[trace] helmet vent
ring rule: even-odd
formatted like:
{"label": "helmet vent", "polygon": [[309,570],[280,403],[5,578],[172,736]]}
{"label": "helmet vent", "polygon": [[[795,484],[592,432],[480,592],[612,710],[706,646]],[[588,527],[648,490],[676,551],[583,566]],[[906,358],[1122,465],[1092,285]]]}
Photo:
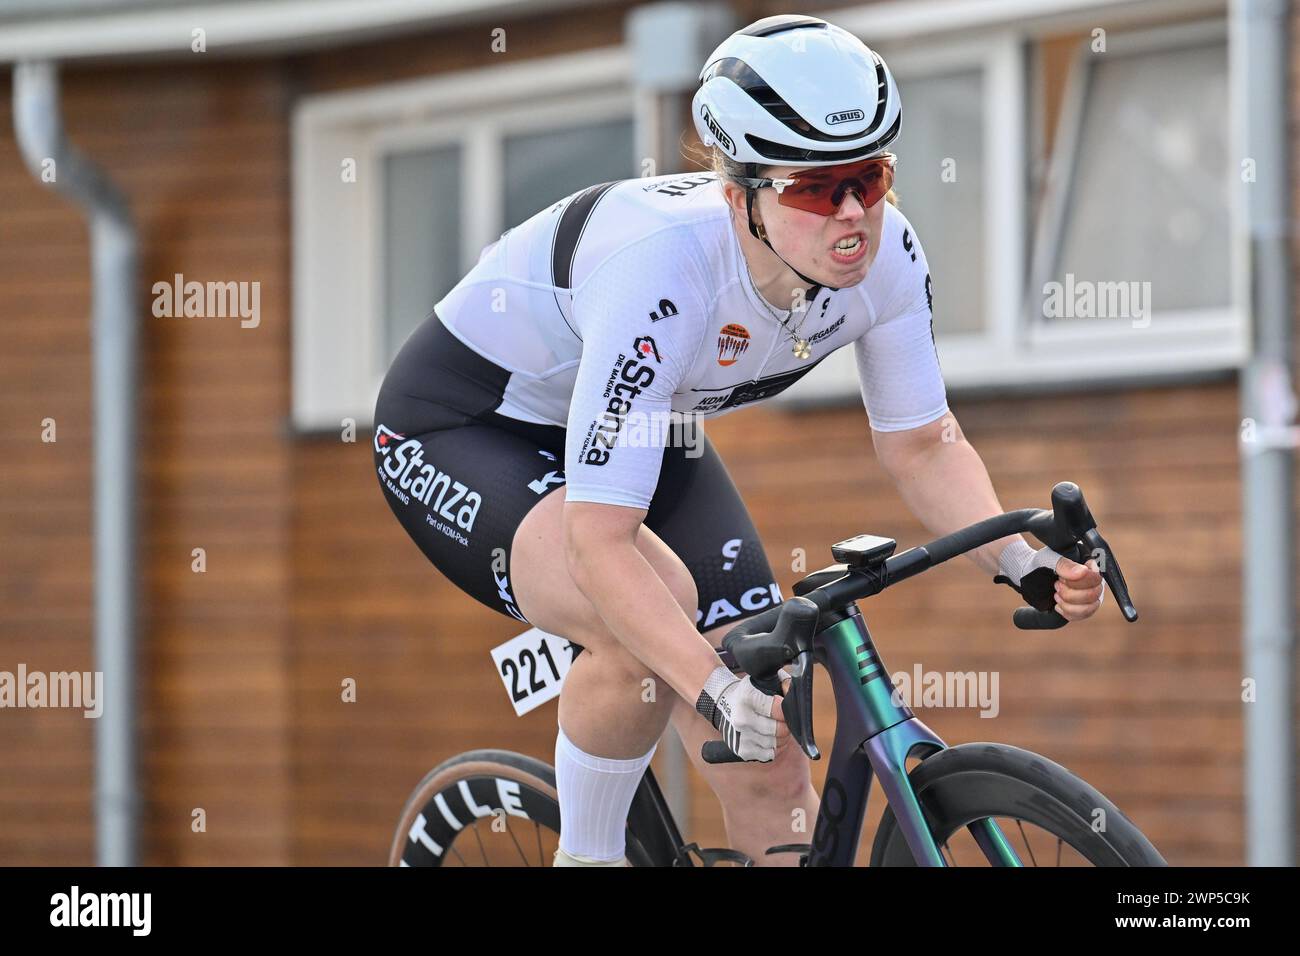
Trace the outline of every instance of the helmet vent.
{"label": "helmet vent", "polygon": [[[828,143],[844,142],[859,138],[863,133],[836,135],[824,133],[814,127],[771,88],[753,68],[739,58],[729,57],[717,61],[704,74],[703,81],[718,77],[729,78],[770,114],[790,129],[810,139]],[[878,124],[884,115],[886,91],[882,90],[873,124]]]}
{"label": "helmet vent", "polygon": [[781,15],[762,19],[737,33],[741,35],[759,37],[765,37],[800,28],[810,28],[827,29],[827,22],[814,17],[799,15]]}
{"label": "helmet vent", "polygon": [[[805,162],[826,162],[835,163],[848,162],[869,157],[882,149],[882,144],[887,144],[895,138],[901,124],[901,114],[888,131],[863,146],[845,151],[801,149],[784,145],[748,133],[743,136],[751,147],[769,159],[771,163],[781,165]],[[835,138],[822,135],[814,136],[810,133],[804,135],[824,141]],[[856,137],[838,137],[851,139]]]}

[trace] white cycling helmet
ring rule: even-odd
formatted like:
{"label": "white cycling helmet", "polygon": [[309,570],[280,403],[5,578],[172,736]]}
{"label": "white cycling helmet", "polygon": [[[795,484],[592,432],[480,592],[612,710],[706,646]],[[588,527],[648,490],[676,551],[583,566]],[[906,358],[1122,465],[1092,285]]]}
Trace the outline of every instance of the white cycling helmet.
{"label": "white cycling helmet", "polygon": [[901,103],[897,84],[882,58],[849,32],[820,19],[801,15],[783,15],[764,18],[734,33],[712,52],[700,74],[701,86],[693,98],[693,120],[703,145],[715,145],[741,164],[815,166],[850,162],[883,153],[900,133]]}

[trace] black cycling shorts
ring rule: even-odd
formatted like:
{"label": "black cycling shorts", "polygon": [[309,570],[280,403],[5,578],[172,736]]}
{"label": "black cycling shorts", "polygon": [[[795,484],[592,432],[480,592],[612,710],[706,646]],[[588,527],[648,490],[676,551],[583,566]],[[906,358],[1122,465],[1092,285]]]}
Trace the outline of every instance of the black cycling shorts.
{"label": "black cycling shorts", "polygon": [[[374,460],[382,490],[395,516],[428,559],[458,587],[493,610],[528,622],[511,591],[509,558],[514,534],[527,513],[546,495],[564,488],[564,428],[521,421],[497,414],[509,372],[482,358],[454,337],[433,314],[407,340],[384,379],[375,409]],[[704,441],[692,450],[679,440],[668,441],[659,481],[644,521],[686,565],[698,589],[697,626],[701,631],[738,622],[781,601],[780,592],[749,513],[712,444],[698,431]],[[562,560],[562,542],[556,542],[557,560]]]}

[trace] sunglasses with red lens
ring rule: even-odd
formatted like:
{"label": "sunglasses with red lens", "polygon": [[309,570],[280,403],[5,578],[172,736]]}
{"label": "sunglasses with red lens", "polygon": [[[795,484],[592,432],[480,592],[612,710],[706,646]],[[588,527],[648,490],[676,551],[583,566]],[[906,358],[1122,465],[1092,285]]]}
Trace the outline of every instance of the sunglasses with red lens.
{"label": "sunglasses with red lens", "polygon": [[846,194],[852,190],[865,208],[873,207],[892,187],[897,158],[892,154],[887,153],[869,159],[851,163],[798,170],[780,178],[757,178],[743,177],[737,180],[739,184],[755,188],[772,187],[777,190],[779,204],[826,216],[835,214]]}

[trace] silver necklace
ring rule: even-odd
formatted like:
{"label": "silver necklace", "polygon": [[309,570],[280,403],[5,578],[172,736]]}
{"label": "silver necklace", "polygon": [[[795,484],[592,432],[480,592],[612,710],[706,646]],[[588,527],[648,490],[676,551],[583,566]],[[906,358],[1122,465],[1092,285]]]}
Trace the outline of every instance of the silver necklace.
{"label": "silver necklace", "polygon": [[781,318],[776,309],[770,305],[758,290],[751,273],[746,263],[746,273],[755,296],[784,330],[793,345],[792,352],[798,359],[805,360],[811,357],[811,350],[809,341],[799,335],[803,325],[806,321],[810,303],[804,303],[803,316],[798,325],[792,332],[787,323],[795,311],[793,307],[788,311],[785,318]]}

